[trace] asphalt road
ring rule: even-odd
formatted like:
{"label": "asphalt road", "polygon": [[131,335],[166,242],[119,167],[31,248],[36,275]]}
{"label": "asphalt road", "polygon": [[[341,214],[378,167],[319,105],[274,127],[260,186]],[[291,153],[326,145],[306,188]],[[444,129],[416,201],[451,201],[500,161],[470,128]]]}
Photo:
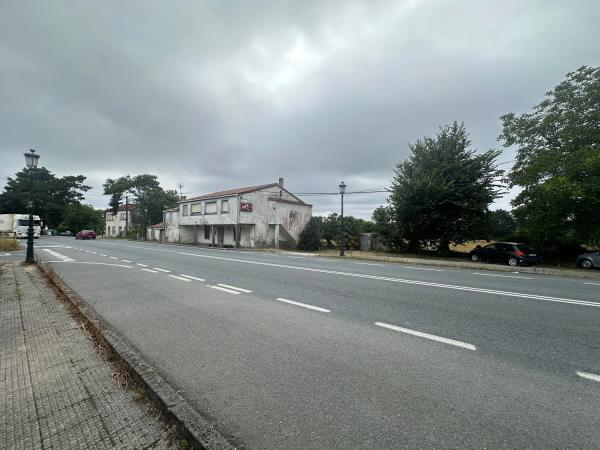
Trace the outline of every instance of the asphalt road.
{"label": "asphalt road", "polygon": [[36,253],[151,361],[159,371],[222,430],[253,448],[600,448],[600,281],[515,273],[450,269],[322,258],[298,255],[210,249],[112,240],[83,241],[45,237],[36,242]]}

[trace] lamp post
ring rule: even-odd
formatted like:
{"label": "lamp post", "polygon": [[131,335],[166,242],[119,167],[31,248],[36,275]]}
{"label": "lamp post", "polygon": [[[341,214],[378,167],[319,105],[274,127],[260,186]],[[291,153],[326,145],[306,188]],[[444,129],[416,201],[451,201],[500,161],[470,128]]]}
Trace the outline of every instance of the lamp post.
{"label": "lamp post", "polygon": [[342,181],[339,186],[339,191],[341,195],[341,216],[340,214],[341,222],[341,226],[340,249],[340,256],[345,256],[345,251],[344,246],[345,248],[344,229],[344,195],[346,188],[346,184]]}
{"label": "lamp post", "polygon": [[29,222],[27,234],[27,243],[26,258],[25,262],[29,264],[34,262],[34,222],[33,218],[34,196],[34,182],[33,173],[37,166],[40,155],[36,154],[36,150],[30,149],[29,152],[25,153],[26,166],[29,170],[30,174],[30,184],[29,217]]}

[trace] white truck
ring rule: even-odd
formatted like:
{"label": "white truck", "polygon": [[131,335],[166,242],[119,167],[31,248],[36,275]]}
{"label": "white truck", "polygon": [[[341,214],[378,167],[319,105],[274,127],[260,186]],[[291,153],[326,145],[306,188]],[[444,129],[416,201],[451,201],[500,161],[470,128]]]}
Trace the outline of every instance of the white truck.
{"label": "white truck", "polygon": [[[11,213],[9,214],[0,214],[0,235],[5,235],[10,237],[23,238],[27,238],[27,232],[29,224],[29,214],[21,214]],[[33,216],[34,222],[34,238],[39,238],[40,235],[41,225],[40,217],[36,215]]]}

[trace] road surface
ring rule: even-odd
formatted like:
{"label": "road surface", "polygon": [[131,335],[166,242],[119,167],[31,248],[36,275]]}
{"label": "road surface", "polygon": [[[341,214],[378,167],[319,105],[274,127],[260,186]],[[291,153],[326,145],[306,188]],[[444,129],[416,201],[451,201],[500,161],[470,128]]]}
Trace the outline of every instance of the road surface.
{"label": "road surface", "polygon": [[450,269],[322,258],[293,254],[225,250],[113,240],[82,241],[61,237],[36,240],[36,254],[127,338],[198,410],[216,422],[218,428],[253,448],[599,448],[600,444],[600,282],[588,279],[563,278],[531,274]]}

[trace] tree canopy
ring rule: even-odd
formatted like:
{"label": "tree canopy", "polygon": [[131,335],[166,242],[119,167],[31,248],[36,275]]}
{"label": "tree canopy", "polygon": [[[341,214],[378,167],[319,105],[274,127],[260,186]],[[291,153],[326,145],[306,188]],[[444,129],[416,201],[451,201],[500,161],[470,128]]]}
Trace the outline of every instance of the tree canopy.
{"label": "tree canopy", "polygon": [[137,210],[133,217],[134,225],[139,225],[150,224],[162,221],[162,213],[167,208],[174,207],[180,199],[176,191],[172,190],[164,190],[160,185],[157,175],[145,174],[134,176],[126,175],[116,179],[107,179],[104,184],[104,195],[111,195],[110,206],[112,211],[116,213],[123,197],[127,193],[131,194],[130,203],[137,203]]}
{"label": "tree canopy", "polygon": [[[58,177],[44,167],[42,168],[33,169],[34,208],[35,214],[39,215],[44,224],[51,228],[56,227],[62,220],[66,207],[79,205],[84,197],[84,193],[92,188],[84,184],[86,177],[82,175]],[[30,175],[32,169],[24,169],[16,174],[14,178],[9,178],[4,190],[0,195],[0,213],[24,213],[28,211],[28,205],[30,197],[31,181]]]}
{"label": "tree canopy", "polygon": [[396,227],[396,238],[400,237],[408,242],[413,249],[417,249],[424,245],[436,246],[442,252],[448,251],[449,243],[461,243],[478,235],[485,224],[485,215],[490,204],[500,196],[501,185],[497,180],[504,173],[496,167],[496,160],[501,151],[494,150],[478,153],[471,148],[469,137],[464,124],[455,123],[441,128],[435,137],[427,137],[410,146],[411,154],[408,159],[397,164],[392,182],[392,192],[388,201],[391,208],[389,221]]}
{"label": "tree canopy", "polygon": [[86,205],[69,205],[65,210],[62,221],[57,228],[61,231],[65,231],[68,230],[74,233],[84,230],[93,230],[98,233],[102,233],[104,228],[104,216],[103,211],[94,209],[93,207]]}
{"label": "tree canopy", "polygon": [[512,202],[522,233],[537,245],[551,252],[556,250],[562,245],[600,243],[600,153],[600,69],[584,66],[567,75],[565,80],[545,95],[544,99],[528,113],[517,115],[512,113],[502,116],[503,130],[499,138],[506,147],[516,146],[517,152],[514,166],[508,177],[511,186],[517,186],[523,189]]}

